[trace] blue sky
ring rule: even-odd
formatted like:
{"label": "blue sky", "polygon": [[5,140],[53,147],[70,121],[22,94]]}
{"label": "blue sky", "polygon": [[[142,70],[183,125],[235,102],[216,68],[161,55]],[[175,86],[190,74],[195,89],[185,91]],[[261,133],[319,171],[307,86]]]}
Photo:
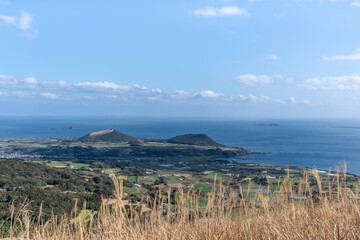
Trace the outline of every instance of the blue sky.
{"label": "blue sky", "polygon": [[30,1],[0,0],[0,115],[41,115],[74,116],[81,115],[104,116],[237,117],[360,117],[360,1],[354,0],[193,0],[161,1],[130,0],[116,1]]}

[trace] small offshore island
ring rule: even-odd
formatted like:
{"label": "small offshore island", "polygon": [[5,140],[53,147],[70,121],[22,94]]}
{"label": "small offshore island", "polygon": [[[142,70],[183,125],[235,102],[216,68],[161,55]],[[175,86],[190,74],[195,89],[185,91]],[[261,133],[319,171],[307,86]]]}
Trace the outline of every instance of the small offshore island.
{"label": "small offshore island", "polygon": [[[198,203],[205,205],[207,201],[207,195],[214,190],[214,181],[221,181],[229,189],[227,194],[240,198],[246,193],[248,198],[255,198],[258,192],[273,195],[278,194],[279,181],[288,177],[294,184],[298,184],[303,175],[312,169],[307,168],[245,163],[243,156],[250,154],[260,154],[240,147],[228,147],[215,141],[205,134],[186,134],[167,139],[149,139],[133,137],[112,129],[90,133],[78,138],[26,138],[0,139],[0,176],[0,220],[9,218],[9,203],[13,202],[17,206],[28,200],[31,211],[37,213],[41,205],[44,218],[50,218],[52,211],[57,215],[70,213],[76,201],[80,203],[86,202],[89,210],[97,211],[101,204],[101,200],[106,199],[110,205],[114,198],[114,186],[111,178],[113,174],[123,179],[124,201],[127,205],[140,204],[141,199],[155,196],[158,191],[175,191],[179,188],[185,189],[194,188],[201,197]],[[347,174],[346,179],[349,188],[353,188],[359,180],[359,176]],[[317,171],[321,178],[325,180],[337,174],[334,172]],[[298,198],[307,198],[307,195],[299,195]],[[316,182],[313,178],[312,183],[316,188]],[[10,226],[3,225],[2,228],[6,229]],[[231,158],[226,160],[221,158]]]}

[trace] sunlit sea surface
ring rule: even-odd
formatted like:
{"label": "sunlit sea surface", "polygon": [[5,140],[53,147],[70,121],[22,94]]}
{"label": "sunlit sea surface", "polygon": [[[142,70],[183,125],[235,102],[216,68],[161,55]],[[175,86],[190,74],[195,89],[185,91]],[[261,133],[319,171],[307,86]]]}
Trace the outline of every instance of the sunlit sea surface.
{"label": "sunlit sea surface", "polygon": [[272,119],[268,120],[260,119],[245,120],[203,119],[168,119],[138,118],[32,118],[8,118],[1,117],[0,122],[0,138],[39,137],[79,137],[90,132],[108,129],[114,129],[132,136],[150,138],[170,138],[177,135],[188,133],[205,133],[220,143],[231,146],[239,146],[254,151],[263,152],[267,154],[245,156],[245,159],[239,161],[249,163],[263,163],[290,166],[299,166],[314,167],[324,170],[333,169],[342,161],[347,161],[348,172],[360,175],[360,120],[326,120],[322,119],[304,120],[278,120]]}

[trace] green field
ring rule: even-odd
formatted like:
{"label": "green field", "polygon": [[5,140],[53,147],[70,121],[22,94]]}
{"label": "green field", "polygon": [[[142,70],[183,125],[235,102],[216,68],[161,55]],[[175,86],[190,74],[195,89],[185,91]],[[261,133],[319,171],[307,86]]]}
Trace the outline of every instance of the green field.
{"label": "green field", "polygon": [[47,166],[59,168],[65,168],[68,166],[64,163],[50,163],[48,164],[47,165]]}
{"label": "green field", "polygon": [[72,163],[71,162],[70,167],[75,168],[90,167],[90,164],[76,163]]}
{"label": "green field", "polygon": [[114,173],[121,172],[121,169],[113,168],[111,169],[102,169],[102,172],[105,173]]}
{"label": "green field", "polygon": [[134,183],[137,181],[137,176],[129,176],[128,179],[129,182]]}

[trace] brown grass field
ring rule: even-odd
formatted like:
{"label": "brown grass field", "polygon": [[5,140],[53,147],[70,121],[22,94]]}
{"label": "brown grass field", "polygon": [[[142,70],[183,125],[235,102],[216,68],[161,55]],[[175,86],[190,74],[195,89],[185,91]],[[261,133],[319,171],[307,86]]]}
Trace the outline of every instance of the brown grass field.
{"label": "brown grass field", "polygon": [[[50,220],[45,222],[41,221],[41,211],[36,219],[31,219],[25,205],[19,209],[9,209],[12,213],[12,223],[11,232],[7,239],[52,239],[56,240],[77,239],[107,239],[161,240],[180,239],[184,240],[197,239],[270,239],[360,239],[360,204],[357,184],[356,189],[351,190],[346,187],[346,175],[340,173],[336,176],[329,176],[328,181],[321,181],[317,172],[313,171],[305,174],[300,183],[294,186],[287,176],[279,186],[277,197],[266,194],[257,194],[255,198],[247,198],[246,194],[241,198],[228,193],[225,185],[215,189],[209,194],[206,207],[199,205],[199,194],[192,188],[184,190],[179,189],[176,199],[170,200],[170,190],[166,193],[159,192],[155,199],[143,199],[142,204],[131,206],[124,204],[122,182],[120,178],[114,177],[116,201],[111,204],[103,203],[100,212],[94,213],[86,210],[86,205],[81,209],[74,208],[71,216],[55,216]],[[317,180],[317,186],[310,186],[310,177]]]}

